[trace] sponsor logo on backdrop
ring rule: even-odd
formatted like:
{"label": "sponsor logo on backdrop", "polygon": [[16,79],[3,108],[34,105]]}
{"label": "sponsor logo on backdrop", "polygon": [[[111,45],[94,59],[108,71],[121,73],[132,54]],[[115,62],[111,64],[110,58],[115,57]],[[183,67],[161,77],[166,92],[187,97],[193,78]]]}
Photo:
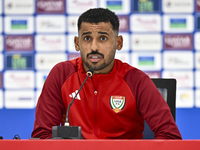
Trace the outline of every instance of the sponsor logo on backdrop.
{"label": "sponsor logo on backdrop", "polygon": [[193,13],[194,11],[194,1],[192,0],[163,0],[163,12],[166,13]]}
{"label": "sponsor logo on backdrop", "polygon": [[3,76],[1,72],[0,73],[0,88],[4,87],[3,86]]}
{"label": "sponsor logo on backdrop", "polygon": [[138,60],[138,64],[141,66],[154,66],[155,61],[154,58],[155,60],[154,56],[139,56]]}
{"label": "sponsor logo on backdrop", "polygon": [[0,109],[4,108],[3,107],[3,98],[4,100],[3,96],[3,92],[4,91],[0,90]]}
{"label": "sponsor logo on backdrop", "polygon": [[195,103],[196,107],[200,107],[200,89],[197,89],[195,92],[195,101],[196,99]]}
{"label": "sponsor logo on backdrop", "polygon": [[193,71],[163,71],[162,76],[164,78],[175,78],[177,81],[177,87],[180,88],[193,88],[194,85],[193,84],[194,79],[193,75]]}
{"label": "sponsor logo on backdrop", "polygon": [[140,69],[144,71],[156,71],[161,69],[161,54],[159,53],[132,53],[132,58],[131,56],[132,60],[131,58],[132,64],[133,66]]}
{"label": "sponsor logo on backdrop", "polygon": [[200,12],[200,0],[195,0],[196,6],[195,4],[196,8],[196,12]]}
{"label": "sponsor logo on backdrop", "polygon": [[128,32],[129,30],[129,17],[127,16],[118,16],[119,18],[120,23],[119,30],[121,32]]}
{"label": "sponsor logo on backdrop", "polygon": [[26,88],[33,89],[34,87],[34,72],[32,71],[5,71],[4,76],[4,87],[7,89],[28,89]]}
{"label": "sponsor logo on backdrop", "polygon": [[35,38],[36,42],[35,47],[36,45],[36,50],[39,51],[65,51],[66,47],[65,48],[66,44],[65,46],[66,40],[65,35],[36,35]]}
{"label": "sponsor logo on backdrop", "polygon": [[186,19],[185,18],[181,19],[182,18],[178,19],[170,19],[170,27],[173,28],[186,28]]}
{"label": "sponsor logo on backdrop", "polygon": [[100,0],[99,3],[100,3],[100,7],[107,8],[113,11],[117,14],[126,14],[130,13],[130,1],[124,0]]}
{"label": "sponsor logo on backdrop", "polygon": [[7,91],[9,90],[5,91],[5,107],[9,109],[10,108],[23,109],[25,108],[30,109],[35,107],[35,95],[34,91],[27,91],[29,90],[23,91],[25,90],[21,91],[17,90],[18,91]]}
{"label": "sponsor logo on backdrop", "polygon": [[132,34],[132,49],[135,50],[147,50],[160,51],[162,48],[162,38],[161,34]]}
{"label": "sponsor logo on backdrop", "polygon": [[193,32],[194,28],[194,19],[192,15],[163,15],[163,26],[164,32],[169,32],[173,33],[177,32],[178,33],[182,33]]}
{"label": "sponsor logo on backdrop", "polygon": [[21,30],[26,29],[27,29],[27,20],[13,20],[15,19],[11,20],[11,29],[14,30],[16,29],[17,30],[23,29]]}
{"label": "sponsor logo on backdrop", "polygon": [[196,52],[195,55],[195,67],[198,69],[200,69],[200,52]]}
{"label": "sponsor logo on backdrop", "polygon": [[36,85],[37,89],[42,89],[42,88],[47,77],[49,73],[50,72],[45,72],[47,71],[43,72],[40,71],[36,73]]}
{"label": "sponsor logo on backdrop", "polygon": [[146,71],[145,73],[151,78],[161,78],[161,72],[159,71]]}
{"label": "sponsor logo on backdrop", "polygon": [[107,8],[111,10],[122,10],[122,0],[107,0],[106,3]]}
{"label": "sponsor logo on backdrop", "polygon": [[131,18],[131,31],[136,32],[160,32],[161,30],[161,16],[159,15],[154,14],[150,15],[144,14],[146,15],[131,15],[130,20]]}
{"label": "sponsor logo on backdrop", "polygon": [[67,60],[66,57],[67,59],[67,54],[63,53],[58,53],[60,54],[56,53],[37,53],[35,57],[35,66],[37,70],[48,70],[52,69],[53,66],[62,61],[66,61]]}
{"label": "sponsor logo on backdrop", "polygon": [[6,62],[5,67],[7,69],[14,69],[12,70],[21,69],[33,69],[33,63],[34,59],[33,61],[34,57],[33,54],[6,54],[5,61]]}
{"label": "sponsor logo on backdrop", "polygon": [[4,36],[0,35],[0,52],[3,51],[3,45],[4,45],[3,41],[3,37]]}
{"label": "sponsor logo on backdrop", "polygon": [[33,14],[35,9],[35,3],[34,5],[35,1],[33,0],[5,0],[4,3],[4,10],[5,14]]}
{"label": "sponsor logo on backdrop", "polygon": [[196,71],[195,74],[195,86],[198,88],[200,88],[200,71]]}
{"label": "sponsor logo on backdrop", "polygon": [[32,34],[34,31],[34,23],[33,16],[22,16],[24,17],[20,16],[21,17],[13,16],[6,16],[5,19],[5,24],[4,29],[5,27],[5,33],[10,34]]}
{"label": "sponsor logo on backdrop", "polygon": [[61,33],[65,32],[65,16],[61,15],[55,15],[41,16],[41,15],[36,17],[36,30],[37,32],[52,33],[58,32]]}
{"label": "sponsor logo on backdrop", "polygon": [[176,107],[179,108],[190,108],[194,106],[194,97],[193,95],[194,93],[192,89],[177,89],[176,96]]}
{"label": "sponsor logo on backdrop", "polygon": [[65,1],[67,2],[67,11],[66,9],[67,13],[72,14],[81,14],[81,13],[86,11],[87,10],[91,8],[96,8],[97,6],[97,0],[83,0],[85,1],[81,0],[69,0]]}
{"label": "sponsor logo on backdrop", "polygon": [[164,49],[168,50],[177,49],[183,50],[187,49],[188,50],[192,50],[193,48],[193,35],[191,34],[165,34],[164,37]]}
{"label": "sponsor logo on backdrop", "polygon": [[186,28],[186,21],[187,21],[184,17],[183,19],[181,18],[179,19],[170,19],[170,27],[173,28]]}
{"label": "sponsor logo on backdrop", "polygon": [[168,51],[169,52],[164,52],[163,55],[163,67],[166,69],[193,69],[193,52],[189,51],[180,52],[180,51],[175,52],[175,51],[170,52]]}
{"label": "sponsor logo on backdrop", "polygon": [[67,25],[67,31],[69,32],[73,32],[77,33],[78,31],[77,26],[78,16],[68,16],[67,19],[68,20]]}
{"label": "sponsor logo on backdrop", "polygon": [[3,54],[0,53],[0,71],[4,70],[3,69],[4,60],[3,59]]}
{"label": "sponsor logo on backdrop", "polygon": [[37,13],[41,14],[42,13],[65,13],[65,0],[37,0],[36,5],[36,7]]}
{"label": "sponsor logo on backdrop", "polygon": [[80,53],[69,53],[68,56],[68,60],[72,60],[76,58],[80,57]]}
{"label": "sponsor logo on backdrop", "polygon": [[134,0],[133,3],[133,11],[140,12],[156,12],[160,11],[160,0]]}
{"label": "sponsor logo on backdrop", "polygon": [[5,50],[10,51],[16,51],[25,50],[32,51],[34,48],[34,43],[33,39],[34,39],[33,35],[28,35],[24,36],[16,35],[18,36],[7,35],[5,38]]}

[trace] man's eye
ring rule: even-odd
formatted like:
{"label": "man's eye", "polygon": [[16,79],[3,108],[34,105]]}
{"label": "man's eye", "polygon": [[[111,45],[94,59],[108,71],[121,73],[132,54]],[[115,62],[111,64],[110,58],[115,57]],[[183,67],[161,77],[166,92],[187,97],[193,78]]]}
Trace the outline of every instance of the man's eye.
{"label": "man's eye", "polygon": [[89,41],[91,38],[87,36],[85,37],[84,38],[85,41]]}
{"label": "man's eye", "polygon": [[102,36],[104,37],[99,38],[103,41],[107,40],[107,37],[106,37]]}

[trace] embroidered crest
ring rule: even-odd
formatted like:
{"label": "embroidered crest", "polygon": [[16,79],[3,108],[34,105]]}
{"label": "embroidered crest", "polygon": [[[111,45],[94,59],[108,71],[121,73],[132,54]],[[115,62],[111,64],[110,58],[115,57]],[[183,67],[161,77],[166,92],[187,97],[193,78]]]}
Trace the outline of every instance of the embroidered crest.
{"label": "embroidered crest", "polygon": [[111,96],[110,99],[110,105],[113,111],[117,113],[119,112],[124,108],[125,104],[125,97],[123,96]]}

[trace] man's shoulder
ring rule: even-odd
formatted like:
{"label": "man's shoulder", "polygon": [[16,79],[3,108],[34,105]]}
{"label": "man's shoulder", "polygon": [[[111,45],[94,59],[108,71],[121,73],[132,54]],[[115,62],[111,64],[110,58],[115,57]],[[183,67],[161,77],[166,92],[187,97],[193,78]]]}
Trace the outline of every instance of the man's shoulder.
{"label": "man's shoulder", "polygon": [[117,66],[115,66],[117,69],[118,73],[125,75],[126,75],[130,72],[136,72],[140,71],[140,70],[136,68],[125,62],[120,61],[122,60],[115,59],[115,65]]}
{"label": "man's shoulder", "polygon": [[125,78],[131,78],[135,77],[133,78],[138,79],[148,77],[148,75],[141,70],[135,67],[130,65],[130,64],[120,61],[122,60],[115,59],[116,64],[118,72],[119,72],[124,75]]}
{"label": "man's shoulder", "polygon": [[64,69],[70,70],[68,69],[76,70],[78,69],[76,69],[78,65],[77,61],[78,63],[79,58],[76,58],[76,59],[64,61],[58,63],[53,67],[59,69],[63,69],[66,70]]}
{"label": "man's shoulder", "polygon": [[51,70],[49,74],[50,77],[53,78],[54,78],[58,79],[63,82],[73,74],[76,72],[77,72],[78,68],[76,61],[76,59],[72,60],[69,60],[60,62],[55,65]]}
{"label": "man's shoulder", "polygon": [[117,67],[124,68],[124,67],[129,68],[134,68],[132,66],[125,62],[120,61],[122,60],[116,59],[115,60],[115,64]]}

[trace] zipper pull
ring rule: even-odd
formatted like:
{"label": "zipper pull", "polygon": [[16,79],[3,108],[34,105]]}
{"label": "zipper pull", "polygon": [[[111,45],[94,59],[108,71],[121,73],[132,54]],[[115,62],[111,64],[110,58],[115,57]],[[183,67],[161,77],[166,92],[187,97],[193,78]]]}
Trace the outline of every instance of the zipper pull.
{"label": "zipper pull", "polygon": [[95,90],[94,94],[97,95],[97,91]]}

